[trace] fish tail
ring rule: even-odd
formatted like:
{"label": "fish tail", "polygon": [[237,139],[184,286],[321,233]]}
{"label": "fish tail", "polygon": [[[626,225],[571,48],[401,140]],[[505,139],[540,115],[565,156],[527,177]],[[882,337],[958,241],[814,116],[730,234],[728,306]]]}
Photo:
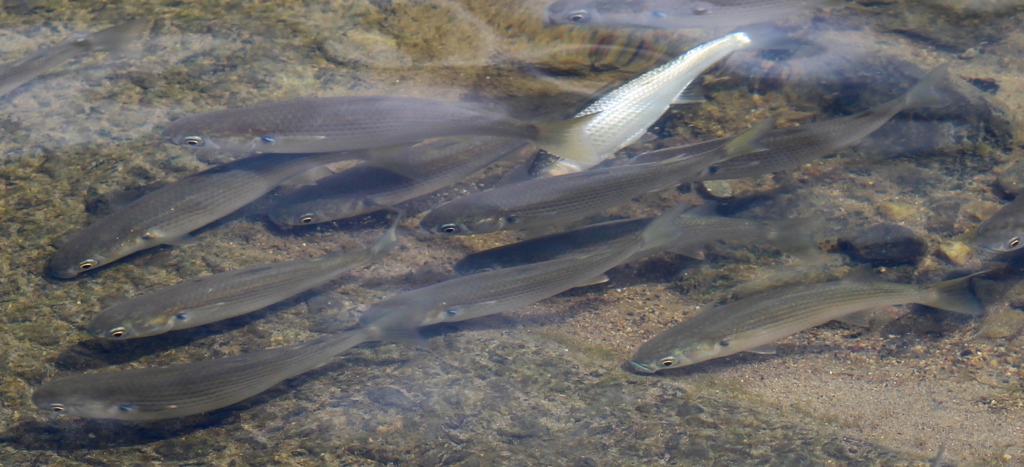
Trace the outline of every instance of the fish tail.
{"label": "fish tail", "polygon": [[819,249],[815,239],[824,231],[824,219],[820,217],[809,217],[807,218],[789,219],[774,222],[772,232],[774,246],[786,253],[798,258],[806,263],[815,264],[820,264],[824,262],[824,256]]}
{"label": "fish tail", "polygon": [[904,98],[904,102],[903,109],[922,108],[934,108],[943,107],[948,104],[948,99],[940,93],[936,85],[948,75],[949,63],[945,63],[936,67],[927,74],[907,92]]}
{"label": "fish tail", "polygon": [[682,214],[691,207],[691,203],[687,202],[682,202],[654,219],[644,230],[641,236],[641,245],[639,250],[646,250],[656,248],[670,243],[678,239],[682,232],[675,221]]}
{"label": "fish tail", "polygon": [[372,257],[381,256],[388,253],[398,242],[397,232],[397,227],[404,216],[404,210],[398,209],[393,209],[394,219],[384,234],[376,243],[371,246],[369,250]]}
{"label": "fish tail", "polygon": [[762,151],[768,149],[763,143],[766,134],[773,129],[780,116],[774,115],[756,124],[732,138],[723,147],[725,153],[723,160],[727,160],[742,155]]}
{"label": "fish tail", "polygon": [[928,287],[929,298],[919,303],[929,306],[953,312],[970,315],[982,315],[984,307],[970,289],[970,279],[980,274],[989,272],[983,271],[971,275],[934,284]]}
{"label": "fish tail", "polygon": [[586,133],[586,126],[600,113],[595,113],[584,116],[561,121],[537,125],[538,134],[534,141],[539,147],[553,154],[577,164],[582,169],[588,168],[598,164],[603,160],[603,155],[597,153],[593,146],[592,141]]}
{"label": "fish tail", "polygon": [[131,58],[138,58],[142,54],[140,43],[147,29],[151,25],[151,21],[143,19],[137,19],[90,34],[89,38],[96,50],[101,50]]}

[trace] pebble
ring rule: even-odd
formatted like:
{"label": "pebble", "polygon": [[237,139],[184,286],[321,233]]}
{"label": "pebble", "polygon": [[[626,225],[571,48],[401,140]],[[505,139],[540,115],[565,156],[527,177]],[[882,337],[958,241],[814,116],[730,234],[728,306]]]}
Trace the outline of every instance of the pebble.
{"label": "pebble", "polygon": [[948,241],[940,244],[938,248],[938,252],[940,256],[952,263],[959,266],[965,266],[969,262],[972,255],[972,249],[963,243],[958,241]]}
{"label": "pebble", "polygon": [[925,240],[908,228],[893,223],[879,223],[860,231],[852,233],[849,237],[839,237],[838,244],[840,250],[848,255],[854,260],[860,262],[867,262],[874,266],[892,266],[902,264],[916,264],[927,252],[927,246]]}

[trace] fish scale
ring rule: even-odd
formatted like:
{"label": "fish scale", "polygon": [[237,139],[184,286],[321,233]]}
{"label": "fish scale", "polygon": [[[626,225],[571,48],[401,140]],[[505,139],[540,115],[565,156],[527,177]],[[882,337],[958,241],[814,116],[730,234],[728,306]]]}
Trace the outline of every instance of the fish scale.
{"label": "fish scale", "polygon": [[692,82],[709,67],[732,52],[750,44],[751,40],[745,33],[737,32],[695,47],[679,57],[648,72],[603,96],[577,114],[576,118],[597,114],[584,126],[584,131],[591,140],[594,154],[588,161],[560,161],[559,165],[572,171],[577,171],[593,167],[618,150],[635,142],[662,116]]}

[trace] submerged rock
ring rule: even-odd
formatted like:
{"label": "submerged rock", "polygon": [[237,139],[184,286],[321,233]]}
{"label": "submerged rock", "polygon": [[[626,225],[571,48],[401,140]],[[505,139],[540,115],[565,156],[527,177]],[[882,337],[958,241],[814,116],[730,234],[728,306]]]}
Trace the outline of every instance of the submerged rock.
{"label": "submerged rock", "polygon": [[854,232],[847,237],[839,238],[838,245],[841,251],[857,262],[868,262],[873,266],[890,266],[902,264],[913,264],[919,261],[927,252],[927,245],[924,239],[908,228],[893,223],[880,223],[858,232]]}

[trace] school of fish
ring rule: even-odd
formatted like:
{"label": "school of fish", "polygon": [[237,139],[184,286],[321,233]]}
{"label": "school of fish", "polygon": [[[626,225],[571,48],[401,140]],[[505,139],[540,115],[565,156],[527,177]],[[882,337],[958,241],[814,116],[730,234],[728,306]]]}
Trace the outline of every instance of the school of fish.
{"label": "school of fish", "polygon": [[[191,363],[122,371],[97,371],[54,378],[35,388],[31,401],[43,411],[82,417],[142,421],[188,416],[227,407],[323,365],[355,346],[377,340],[422,346],[421,328],[514,310],[574,288],[608,281],[607,270],[668,251],[703,260],[705,246],[719,242],[767,245],[813,266],[822,263],[821,218],[747,219],[718,216],[713,201],[695,207],[684,201],[654,217],[606,221],[582,226],[578,223],[647,193],[668,190],[695,182],[755,177],[800,167],[859,142],[904,110],[944,106],[943,82],[956,79],[946,63],[921,71],[919,81],[889,101],[855,114],[781,128],[774,116],[732,136],[641,153],[624,162],[612,156],[642,140],[672,106],[701,101],[700,76],[734,52],[759,46],[759,35],[743,31],[747,25],[843,5],[829,0],[636,0],[554,0],[540,19],[553,26],[672,29],[738,27],[597,96],[568,117],[519,118],[484,102],[391,96],[307,97],[217,110],[182,117],[163,126],[162,137],[170,145],[231,153],[234,160],[174,181],[77,230],[57,244],[44,270],[64,282],[116,266],[120,259],[151,247],[202,242],[194,232],[279,189],[265,214],[280,227],[325,223],[381,210],[391,210],[391,223],[377,242],[364,248],[220,272],[131,297],[97,312],[84,332],[96,339],[127,340],[186,330],[256,311],[343,278],[348,272],[396,254],[399,237],[403,203],[463,181],[503,160],[519,164],[494,187],[440,203],[417,221],[431,235],[481,235],[503,230],[527,230],[534,238],[470,254],[453,266],[458,277],[366,304],[356,328],[296,344]],[[885,282],[869,268],[854,266],[842,280],[780,287],[704,310],[650,339],[624,360],[638,373],[656,373],[742,352],[773,353],[775,341],[836,319],[866,325],[874,309],[913,302],[972,317],[985,310],[971,291],[971,280],[986,270],[929,285]],[[95,52],[119,53],[143,38],[148,22],[136,20],[96,32],[75,34],[60,43],[0,67],[0,97],[52,71],[65,62]],[[989,257],[1024,248],[1024,205],[1018,198],[983,223],[976,233],[976,249]],[[337,173],[329,167],[342,160],[361,164]],[[546,157],[547,165],[533,172],[524,169]],[[313,176],[298,188],[285,185]]]}

